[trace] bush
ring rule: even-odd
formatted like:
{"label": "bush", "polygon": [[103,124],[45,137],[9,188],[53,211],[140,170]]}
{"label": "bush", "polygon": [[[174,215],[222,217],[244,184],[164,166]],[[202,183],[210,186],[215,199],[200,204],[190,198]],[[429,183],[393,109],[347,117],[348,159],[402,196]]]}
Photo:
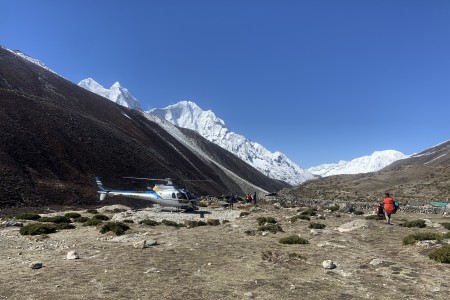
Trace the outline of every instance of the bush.
{"label": "bush", "polygon": [[70,223],[72,222],[71,219],[65,216],[55,216],[51,217],[42,217],[37,221],[41,222],[45,222],[60,223]]}
{"label": "bush", "polygon": [[82,225],[85,226],[96,226],[103,223],[103,221],[98,219],[93,218],[88,220]]}
{"label": "bush", "polygon": [[110,220],[108,219],[110,218],[105,215],[101,214],[97,214],[95,215],[91,218],[103,221],[105,221]]}
{"label": "bush", "polygon": [[447,229],[450,230],[450,223],[446,222],[440,224],[442,225],[442,226]]}
{"label": "bush", "polygon": [[365,213],[362,211],[357,210],[353,212],[353,214],[358,215],[362,215]]}
{"label": "bush", "polygon": [[319,223],[310,223],[309,226],[309,228],[316,229],[323,229],[327,226],[326,225]]}
{"label": "bush", "polygon": [[279,242],[279,243],[286,244],[308,244],[309,242],[309,241],[305,239],[295,235],[293,235],[291,236],[285,237],[280,239]]}
{"label": "bush", "polygon": [[301,215],[313,216],[317,215],[316,214],[317,209],[315,208],[308,208],[308,209],[302,212],[301,211]]}
{"label": "bush", "polygon": [[442,237],[445,238],[443,239],[450,238],[450,232],[448,232],[444,234],[443,235]]}
{"label": "bush", "polygon": [[405,227],[409,227],[407,228],[415,227],[422,228],[426,227],[425,221],[418,219],[420,220],[407,221],[402,225]]}
{"label": "bush", "polygon": [[283,232],[283,231],[280,225],[276,224],[266,224],[268,225],[260,226],[258,229],[258,231],[268,231],[272,233]]}
{"label": "bush", "polygon": [[89,209],[85,211],[88,213],[93,214],[98,214],[98,211],[95,209]]}
{"label": "bush", "polygon": [[446,245],[429,253],[429,258],[441,263],[450,263],[450,245]]}
{"label": "bush", "polygon": [[339,210],[340,206],[339,208],[339,205],[336,204],[336,205],[329,207],[325,207],[322,209],[326,210],[330,210],[331,212],[335,212]]}
{"label": "bush", "polygon": [[15,216],[16,219],[29,220],[37,220],[42,217],[38,214],[34,213],[23,213]]}
{"label": "bush", "polygon": [[222,224],[226,224],[231,222],[230,221],[225,219],[223,221],[222,219]]}
{"label": "bush", "polygon": [[197,226],[204,226],[208,225],[206,222],[202,221],[198,221],[197,224]]}
{"label": "bush", "polygon": [[69,213],[66,213],[65,215],[66,217],[74,219],[77,218],[81,217],[81,214],[73,212]]}
{"label": "bush", "polygon": [[310,219],[311,218],[306,215],[297,215],[290,218],[291,223],[293,223],[300,219],[304,220],[308,220],[309,221]]}
{"label": "bush", "polygon": [[133,223],[135,222],[131,219],[126,219],[122,221],[125,223]]}
{"label": "bush", "polygon": [[147,219],[146,219],[139,221],[139,224],[142,224],[150,226],[156,226],[160,224],[159,222],[153,220]]}
{"label": "bush", "polygon": [[72,221],[79,223],[84,223],[88,221],[90,219],[87,217],[80,217],[76,218]]}
{"label": "bush", "polygon": [[239,213],[241,214],[238,216],[242,217],[246,216],[250,214],[250,212],[244,211]]}
{"label": "bush", "polygon": [[176,222],[164,219],[164,220],[161,221],[161,224],[168,226],[177,227],[177,228],[180,227],[184,227],[184,225],[182,224],[176,223]]}
{"label": "bush", "polygon": [[66,223],[56,223],[58,224],[54,224],[54,225],[57,230],[74,229],[76,228],[76,226],[72,224]]}
{"label": "bush", "polygon": [[278,222],[272,217],[258,217],[257,220],[259,225],[263,225],[267,223],[270,224],[275,224]]}
{"label": "bush", "polygon": [[256,231],[254,230],[247,230],[243,232],[247,235],[254,236],[256,235]]}
{"label": "bush", "polygon": [[216,226],[220,225],[220,220],[218,219],[214,219],[208,218],[206,223],[211,226]]}
{"label": "bush", "polygon": [[23,235],[35,235],[46,234],[55,233],[56,231],[56,226],[53,224],[47,224],[35,223],[33,224],[29,224],[22,227],[21,228],[19,232]]}
{"label": "bush", "polygon": [[404,238],[403,239],[403,244],[406,245],[412,245],[416,243],[417,241],[430,240],[441,240],[442,238],[442,236],[436,233],[430,232],[420,232],[422,233],[417,233],[409,235]]}
{"label": "bush", "polygon": [[125,233],[130,227],[124,223],[120,222],[108,222],[101,227],[100,232],[101,233],[103,234],[107,232],[111,231],[117,235],[121,235]]}

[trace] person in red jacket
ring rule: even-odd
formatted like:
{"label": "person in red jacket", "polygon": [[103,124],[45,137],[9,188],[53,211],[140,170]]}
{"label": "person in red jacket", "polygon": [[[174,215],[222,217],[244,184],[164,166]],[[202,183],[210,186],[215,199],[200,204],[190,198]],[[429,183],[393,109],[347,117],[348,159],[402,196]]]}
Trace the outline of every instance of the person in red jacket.
{"label": "person in red jacket", "polygon": [[384,213],[388,224],[392,225],[391,220],[391,215],[395,212],[396,208],[394,204],[394,199],[391,197],[390,197],[389,193],[385,193],[384,204]]}

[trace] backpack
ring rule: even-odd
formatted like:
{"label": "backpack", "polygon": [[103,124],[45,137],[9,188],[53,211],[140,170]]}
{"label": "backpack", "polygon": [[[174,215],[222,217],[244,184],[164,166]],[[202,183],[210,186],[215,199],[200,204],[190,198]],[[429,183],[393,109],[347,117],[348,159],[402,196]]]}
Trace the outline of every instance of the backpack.
{"label": "backpack", "polygon": [[398,209],[399,209],[400,203],[398,201],[394,201],[394,208],[395,208],[393,212],[395,214]]}

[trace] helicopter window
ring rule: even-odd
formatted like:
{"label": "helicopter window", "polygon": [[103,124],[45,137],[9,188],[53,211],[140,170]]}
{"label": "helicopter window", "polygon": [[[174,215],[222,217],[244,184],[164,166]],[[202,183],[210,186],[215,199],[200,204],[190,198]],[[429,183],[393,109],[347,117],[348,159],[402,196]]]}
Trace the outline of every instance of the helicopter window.
{"label": "helicopter window", "polygon": [[177,198],[180,199],[187,199],[185,194],[179,192],[178,194],[177,192]]}
{"label": "helicopter window", "polygon": [[175,199],[176,199],[176,197],[175,193],[172,193],[172,198]]}
{"label": "helicopter window", "polygon": [[186,190],[186,194],[189,200],[193,199],[197,199],[196,198],[191,192],[187,191]]}

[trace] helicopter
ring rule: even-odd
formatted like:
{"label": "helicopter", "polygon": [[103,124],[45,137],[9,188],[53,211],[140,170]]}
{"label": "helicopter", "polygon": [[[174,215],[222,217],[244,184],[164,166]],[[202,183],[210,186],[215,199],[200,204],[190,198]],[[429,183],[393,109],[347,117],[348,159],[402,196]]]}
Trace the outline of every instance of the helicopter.
{"label": "helicopter", "polygon": [[95,177],[98,188],[99,198],[101,202],[108,196],[121,196],[147,200],[153,204],[157,204],[163,207],[173,207],[178,209],[195,210],[197,209],[197,197],[188,190],[175,188],[173,184],[173,180],[169,178],[161,179],[126,177],[125,178],[136,180],[159,181],[166,182],[163,184],[155,184],[153,188],[148,187],[147,190],[140,191],[136,190],[111,190],[104,187],[99,177]]}

